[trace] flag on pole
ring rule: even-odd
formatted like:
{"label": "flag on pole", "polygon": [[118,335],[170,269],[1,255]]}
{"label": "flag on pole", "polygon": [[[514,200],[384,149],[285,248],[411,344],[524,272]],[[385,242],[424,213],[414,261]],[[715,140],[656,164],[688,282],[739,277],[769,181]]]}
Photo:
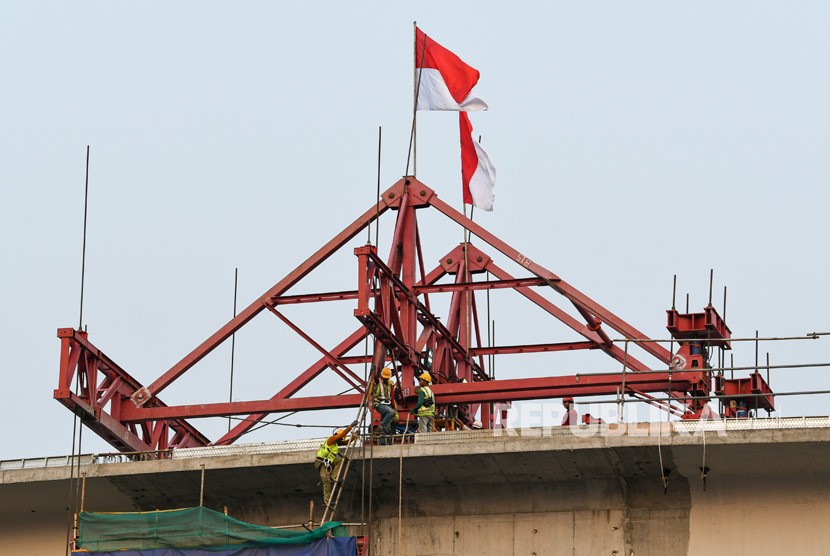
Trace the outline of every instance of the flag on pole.
{"label": "flag on pole", "polygon": [[471,111],[487,110],[487,105],[472,90],[479,78],[479,72],[464,62],[456,55],[433,40],[416,27],[416,42],[415,46],[416,60],[417,110]]}
{"label": "flag on pole", "polygon": [[465,204],[470,204],[484,211],[493,211],[494,189],[496,175],[495,167],[487,154],[478,142],[474,140],[472,134],[473,128],[466,112],[460,112],[460,132],[463,199]]}

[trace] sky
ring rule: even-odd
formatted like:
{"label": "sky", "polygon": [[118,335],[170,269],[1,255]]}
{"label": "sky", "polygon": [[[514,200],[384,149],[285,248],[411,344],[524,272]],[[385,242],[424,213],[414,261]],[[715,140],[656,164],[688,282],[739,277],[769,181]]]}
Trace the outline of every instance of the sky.
{"label": "sky", "polygon": [[[735,337],[783,337],[830,331],[826,248],[830,141],[829,6],[824,2],[455,2],[176,3],[28,2],[13,0],[0,3],[0,256],[0,369],[6,389],[0,460],[66,454],[72,450],[72,414],[52,398],[60,367],[57,328],[79,326],[86,146],[91,148],[83,321],[92,342],[144,384],[149,384],[229,320],[233,312],[234,269],[239,269],[238,305],[244,308],[376,202],[379,127],[381,131],[380,181],[383,191],[405,173],[412,112],[413,23],[482,72],[477,91],[491,109],[470,117],[498,171],[495,210],[474,220],[654,339],[667,337],[665,310],[671,308],[673,275],[677,275],[677,306],[700,310],[708,302],[710,269],[714,270],[713,304],[721,310],[727,286],[727,321]],[[316,357],[269,314],[262,314],[236,336],[234,400],[269,398]],[[417,177],[458,210],[461,203],[457,116],[451,112],[418,115]],[[563,327],[501,292],[490,300],[499,344],[577,340]],[[230,347],[224,344],[160,395],[168,405],[228,400]],[[497,377],[512,378],[621,370],[609,357],[579,354],[497,360]],[[348,302],[287,313],[329,347],[356,325]],[[354,248],[367,242],[360,236],[292,293],[355,288]],[[761,343],[774,365],[830,362],[830,336],[815,340]],[[461,241],[461,231],[426,215],[421,222],[428,267]],[[778,392],[830,389],[825,368],[772,371],[772,388]],[[827,415],[828,396],[778,398],[780,415]],[[251,442],[321,436],[323,429],[271,425],[243,438]],[[352,419],[344,413],[291,416],[290,423],[332,426]],[[734,347],[735,365],[754,364],[755,345],[744,343]],[[395,214],[387,214],[379,227],[380,251],[386,252]],[[81,450],[104,453],[112,449],[87,430]],[[213,439],[227,429],[226,419],[196,422]],[[311,384],[309,394],[336,391],[338,379],[328,376]]]}

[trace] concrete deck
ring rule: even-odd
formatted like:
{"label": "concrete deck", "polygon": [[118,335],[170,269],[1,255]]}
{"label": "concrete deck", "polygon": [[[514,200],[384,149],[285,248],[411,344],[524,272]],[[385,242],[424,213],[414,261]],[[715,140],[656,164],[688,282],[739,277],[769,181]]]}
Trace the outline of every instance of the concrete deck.
{"label": "concrete deck", "polygon": [[[689,424],[631,425],[626,427],[526,429],[517,431],[468,431],[422,435],[415,444],[366,448],[365,460],[355,460],[336,516],[339,521],[369,522],[368,501],[360,496],[372,478],[371,534],[374,554],[670,554],[757,554],[821,553],[830,543],[830,528],[822,527],[830,517],[830,422],[823,418],[809,421],[760,419],[755,422],[707,423],[703,432]],[[250,522],[271,525],[297,524],[308,519],[309,500],[320,501],[319,477],[311,464],[318,441],[182,450],[168,460],[84,465],[87,511],[124,511],[174,508],[198,505],[202,464],[205,468],[205,505]],[[13,469],[0,469],[0,532],[5,554],[54,554],[63,553],[70,471],[68,466]],[[398,529],[399,484],[402,488],[402,529]],[[700,467],[708,467],[704,490]],[[661,468],[669,482],[664,493]]]}

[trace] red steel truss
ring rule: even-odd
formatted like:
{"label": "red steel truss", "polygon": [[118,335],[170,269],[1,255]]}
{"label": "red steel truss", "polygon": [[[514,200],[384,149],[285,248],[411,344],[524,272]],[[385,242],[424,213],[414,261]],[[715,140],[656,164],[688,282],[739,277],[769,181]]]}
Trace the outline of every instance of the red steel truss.
{"label": "red steel truss", "polygon": [[[609,336],[610,330],[625,338],[645,339],[644,334],[557,276],[439,199],[434,191],[413,177],[404,177],[382,194],[380,201],[181,360],[147,386],[141,384],[89,342],[86,332],[65,328],[57,330],[61,343],[60,379],[54,397],[82,418],[82,422],[122,452],[233,443],[271,413],[357,407],[366,386],[362,377],[349,367],[371,363],[372,374],[388,363],[395,367],[404,400],[412,401],[414,378],[425,365],[424,352],[431,355],[430,369],[439,408],[453,405],[459,419],[468,423],[479,414],[486,428],[493,425],[494,404],[508,401],[622,393],[678,413],[693,407],[681,398],[701,391],[701,384],[712,382],[706,369],[679,368],[667,370],[673,354],[656,343],[633,342],[630,349],[621,349]],[[168,406],[159,399],[161,392],[262,311],[270,312],[318,351],[321,357],[266,400]],[[510,289],[573,331],[580,340],[518,345],[487,346],[483,343],[476,293],[491,289]],[[629,372],[495,380],[485,365],[487,356],[598,349],[617,361]],[[398,212],[389,255],[383,260],[371,244],[354,249],[358,264],[356,290],[299,294],[288,294],[303,278],[389,210]],[[357,327],[335,346],[325,347],[284,315],[280,306],[354,299]],[[416,212],[432,208],[464,228],[484,244],[515,263],[513,272],[499,267],[486,252],[468,240],[451,248],[432,270],[426,271]],[[335,373],[355,392],[339,395],[301,396],[302,387],[328,369]],[[245,419],[221,437],[210,441],[188,421],[196,417],[243,415]],[[451,294],[448,314],[439,319],[431,310],[430,295]],[[549,288],[575,309],[578,319],[543,295],[537,289]],[[374,348],[369,356],[352,354],[353,349],[371,336]],[[666,366],[657,372],[638,359],[644,352]],[[678,403],[669,404],[648,394],[663,391],[677,398]]]}

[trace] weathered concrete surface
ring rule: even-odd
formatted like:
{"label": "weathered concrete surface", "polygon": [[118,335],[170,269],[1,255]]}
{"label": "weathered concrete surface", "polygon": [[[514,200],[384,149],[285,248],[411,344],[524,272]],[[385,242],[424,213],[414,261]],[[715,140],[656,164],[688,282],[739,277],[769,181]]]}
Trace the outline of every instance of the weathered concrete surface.
{"label": "weathered concrete surface", "polygon": [[[584,555],[747,554],[820,554],[830,545],[830,459],[830,427],[823,428],[710,432],[702,435],[638,436],[634,428],[623,434],[575,436],[566,430],[529,430],[520,435],[493,436],[487,431],[426,435],[415,445],[375,447],[372,460],[354,461],[337,517],[345,521],[369,521],[368,481],[372,481],[370,536],[374,554],[471,554]],[[198,504],[201,464],[206,466],[205,505],[220,510],[226,505],[233,517],[268,525],[296,524],[308,519],[309,499],[320,500],[319,477],[311,464],[312,450],[292,453],[238,454],[147,462],[90,465],[82,468],[87,473],[86,508],[91,511],[121,511],[184,507]],[[69,467],[0,471],[0,538],[6,555],[63,554],[66,534]],[[669,480],[665,494],[661,476],[661,459]],[[700,467],[709,467],[705,492]]]}

